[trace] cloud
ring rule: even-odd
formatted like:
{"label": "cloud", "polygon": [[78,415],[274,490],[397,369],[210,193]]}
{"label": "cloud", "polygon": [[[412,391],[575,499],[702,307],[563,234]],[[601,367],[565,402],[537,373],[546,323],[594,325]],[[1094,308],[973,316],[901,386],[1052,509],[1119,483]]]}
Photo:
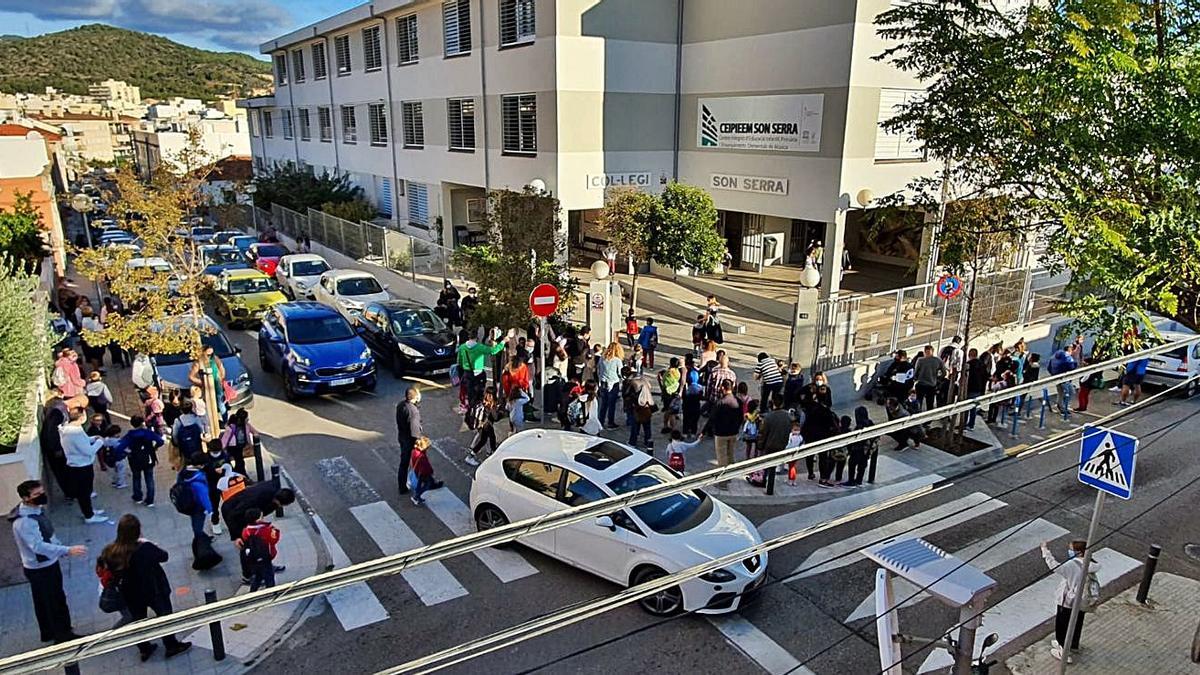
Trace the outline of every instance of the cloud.
{"label": "cloud", "polygon": [[40,19],[60,19],[87,21],[101,20],[121,27],[148,32],[200,38],[233,49],[256,52],[259,44],[287,30],[293,23],[291,15],[275,0],[53,0],[39,4],[28,0],[0,0],[0,11],[28,13]]}

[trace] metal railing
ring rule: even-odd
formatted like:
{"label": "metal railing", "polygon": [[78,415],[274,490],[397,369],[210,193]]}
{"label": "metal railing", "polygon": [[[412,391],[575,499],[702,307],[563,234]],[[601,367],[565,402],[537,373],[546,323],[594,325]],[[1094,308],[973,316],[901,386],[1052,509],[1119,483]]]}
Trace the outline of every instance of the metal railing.
{"label": "metal railing", "polygon": [[[971,288],[966,288],[957,296],[949,300],[938,297],[934,283],[926,283],[873,294],[841,297],[823,301],[819,307],[815,349],[817,370],[827,370],[860,361],[883,357],[899,349],[912,349],[928,344],[940,344],[963,331]],[[974,336],[1001,326],[1023,324],[1056,315],[1056,303],[1064,298],[1065,280],[1053,276],[1047,271],[1024,268],[991,273],[978,277],[970,330]]]}

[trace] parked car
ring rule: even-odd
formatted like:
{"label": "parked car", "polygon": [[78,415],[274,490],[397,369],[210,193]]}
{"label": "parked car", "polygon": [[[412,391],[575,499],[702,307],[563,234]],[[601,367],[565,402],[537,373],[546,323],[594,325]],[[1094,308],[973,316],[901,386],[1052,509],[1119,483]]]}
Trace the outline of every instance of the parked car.
{"label": "parked car", "polygon": [[[692,490],[616,511],[610,514],[526,536],[517,541],[563,562],[625,586],[633,586],[761,544],[762,540],[754,525],[744,515],[701,490]],[[510,436],[477,468],[470,494],[470,506],[478,529],[484,530],[657,485],[677,482],[680,476],[656,459],[629,446],[598,437],[564,431],[534,429]],[[684,611],[713,614],[737,610],[744,595],[760,586],[766,580],[767,554],[759,553],[638,601],[644,610],[661,617]]]}
{"label": "parked car", "polygon": [[233,328],[259,321],[263,312],[272,305],[288,301],[286,297],[280,292],[274,280],[258,270],[236,269],[223,271],[218,275],[215,287],[214,309],[219,316],[223,316],[227,319],[229,327]]}
{"label": "parked car", "polygon": [[244,254],[249,264],[269,276],[274,276],[279,259],[290,252],[283,245],[276,243],[255,243],[250,245]]}
{"label": "parked car", "polygon": [[358,333],[372,350],[378,363],[389,366],[398,378],[408,373],[440,374],[447,372],[455,360],[455,337],[452,331],[431,309],[415,303],[401,300],[366,303],[362,312],[353,322]]}
{"label": "parked car", "polygon": [[[1180,346],[1170,351],[1150,357],[1144,382],[1151,385],[1167,387],[1178,385],[1187,378],[1194,378],[1200,374],[1200,342],[1190,345]],[[1158,328],[1161,341],[1154,340],[1155,344],[1169,343],[1195,337],[1195,333],[1174,321]],[[1189,383],[1183,386],[1181,392],[1184,397],[1193,397],[1200,389],[1200,384],[1196,379],[1192,379]]]}
{"label": "parked car", "polygon": [[[178,275],[174,273],[172,265],[162,257],[137,257],[129,260],[126,264],[126,269],[131,270],[149,269],[155,277],[159,275],[167,275],[167,285],[169,293],[173,295],[178,293],[180,282]],[[139,287],[145,290],[153,290],[157,287],[153,284],[146,284]]]}
{"label": "parked car", "polygon": [[116,244],[132,244],[137,243],[136,237],[132,233],[118,229],[109,229],[102,231],[97,241],[98,246],[108,246]]}
{"label": "parked car", "polygon": [[204,265],[204,274],[214,278],[224,271],[234,269],[245,269],[249,268],[244,258],[234,246],[210,245],[204,245],[197,249]]}
{"label": "parked car", "polygon": [[365,303],[386,300],[390,298],[384,286],[370,273],[352,270],[331,270],[322,274],[317,284],[312,290],[314,300],[335,308],[349,319],[361,311]]}
{"label": "parked car", "polygon": [[[228,402],[230,410],[252,407],[253,396],[251,376],[240,356],[241,350],[232,346],[225,335],[211,318],[206,316],[201,318],[198,327],[201,333],[201,339],[204,344],[213,348],[215,356],[221,360],[226,373],[226,378],[236,392],[233,400]],[[179,390],[186,391],[190,386],[189,375],[193,358],[185,352],[174,354],[155,354],[150,357],[159,386],[165,390]],[[177,321],[187,321],[190,319],[179,317]]]}
{"label": "parked car", "polygon": [[278,371],[282,377],[286,399],[294,400],[303,395],[313,395],[352,389],[374,390],[377,383],[375,362],[369,348],[355,333],[344,317],[331,307],[313,302],[288,302],[272,306],[264,316],[258,337],[259,359],[265,372]]}
{"label": "parked car", "polygon": [[215,236],[215,232],[214,228],[208,226],[199,225],[190,227],[189,234],[189,238],[197,244],[205,244],[212,243]]}
{"label": "parked car", "polygon": [[225,244],[236,247],[241,254],[244,254],[248,250],[250,246],[258,241],[257,237],[250,235],[240,234],[229,239]]}
{"label": "parked car", "polygon": [[224,245],[229,243],[229,240],[237,236],[241,236],[244,234],[239,230],[224,230],[215,232],[212,243]]}
{"label": "parked car", "polygon": [[323,273],[331,269],[326,260],[321,256],[314,254],[290,254],[282,257],[276,267],[275,277],[282,292],[290,298],[300,300],[312,298],[312,289],[316,284]]}

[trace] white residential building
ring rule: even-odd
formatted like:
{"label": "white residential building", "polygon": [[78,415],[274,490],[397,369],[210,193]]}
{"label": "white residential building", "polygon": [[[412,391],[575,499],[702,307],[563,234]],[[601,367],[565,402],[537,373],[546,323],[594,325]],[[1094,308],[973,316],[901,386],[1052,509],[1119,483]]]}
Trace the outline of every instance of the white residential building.
{"label": "white residential building", "polygon": [[654,191],[671,178],[705,187],[714,197],[735,264],[749,269],[801,262],[812,241],[825,242],[824,291],[837,291],[842,247],[849,247],[857,258],[911,273],[922,254],[922,231],[890,231],[886,242],[867,235],[856,194],[886,195],[935,170],[918,144],[880,129],[896,104],[921,93],[920,84],[874,57],[885,49],[872,22],[888,0],[453,0],[376,0],[330,17],[261,45],[275,66],[275,95],[238,102],[249,111],[255,170],[283,161],[349,175],[396,225],[456,244],[477,237],[482,228],[482,200],[487,189],[542,185],[560,199],[573,248],[601,246],[594,224],[607,185],[631,185]]}
{"label": "white residential building", "polygon": [[147,179],[161,166],[165,163],[177,170],[181,169],[179,162],[181,154],[188,145],[190,130],[198,132],[198,148],[207,162],[213,162],[233,156],[250,156],[250,140],[245,119],[230,119],[222,117],[213,119],[207,118],[193,118],[173,123],[161,129],[149,127],[132,131],[134,159],[139,175]]}

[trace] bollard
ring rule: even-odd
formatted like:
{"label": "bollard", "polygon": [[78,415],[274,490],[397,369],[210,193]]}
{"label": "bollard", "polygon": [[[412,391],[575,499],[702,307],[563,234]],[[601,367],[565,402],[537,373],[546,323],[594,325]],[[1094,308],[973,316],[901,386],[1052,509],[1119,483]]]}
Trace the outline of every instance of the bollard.
{"label": "bollard", "polygon": [[[213,655],[216,661],[220,661],[224,660],[226,656],[222,630],[220,621],[215,621],[209,624]],[[216,591],[213,589],[205,589],[204,594],[205,604],[211,604],[217,601]]]}
{"label": "bollard", "polygon": [[765,494],[768,496],[774,495],[776,474],[776,466],[771,466],[765,470]]}
{"label": "bollard", "polygon": [[80,675],[80,671],[79,666],[77,662],[67,663],[64,667],[64,671],[66,675]]}
{"label": "bollard", "polygon": [[1018,425],[1021,411],[1024,401],[1023,402],[1024,396],[1018,396],[1010,407],[1011,409],[1012,426],[1010,435],[1017,436],[1018,432]]}
{"label": "bollard", "polygon": [[1049,399],[1048,391],[1043,388],[1043,396],[1041,401],[1041,405],[1039,421],[1039,429],[1045,429],[1045,425],[1046,411],[1050,404]]}
{"label": "bollard", "polygon": [[[271,468],[272,480],[277,484],[281,484],[280,475],[280,467],[274,464]],[[275,510],[275,517],[280,518],[284,517],[283,506],[277,506]]]}
{"label": "bollard", "polygon": [[876,471],[878,456],[878,450],[877,450],[871,454],[868,461],[868,478],[867,482],[870,484],[874,484],[876,479]]}
{"label": "bollard", "polygon": [[255,437],[253,443],[253,455],[255,460],[257,481],[262,483],[265,479],[265,470],[263,462],[262,446],[261,439]]}
{"label": "bollard", "polygon": [[1160,545],[1151,545],[1146,560],[1143,570],[1143,575],[1137,592],[1136,599],[1139,604],[1146,604],[1152,579],[1155,573],[1161,549]]}

